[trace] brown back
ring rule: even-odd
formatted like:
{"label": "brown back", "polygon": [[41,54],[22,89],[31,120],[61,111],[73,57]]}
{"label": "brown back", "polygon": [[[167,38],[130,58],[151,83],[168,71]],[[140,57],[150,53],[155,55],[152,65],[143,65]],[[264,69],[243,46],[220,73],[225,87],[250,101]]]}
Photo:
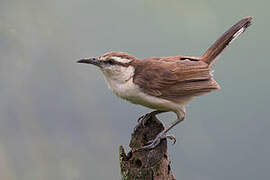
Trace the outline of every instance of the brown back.
{"label": "brown back", "polygon": [[[177,102],[182,100],[183,98],[196,96],[205,94],[210,92],[213,90],[219,89],[218,85],[212,77],[211,72],[207,63],[193,59],[187,59],[183,60],[183,56],[175,56],[173,57],[162,57],[150,58],[141,60],[137,60],[133,62],[135,69],[134,83],[138,85],[146,94]],[[137,62],[140,61],[140,63]]]}

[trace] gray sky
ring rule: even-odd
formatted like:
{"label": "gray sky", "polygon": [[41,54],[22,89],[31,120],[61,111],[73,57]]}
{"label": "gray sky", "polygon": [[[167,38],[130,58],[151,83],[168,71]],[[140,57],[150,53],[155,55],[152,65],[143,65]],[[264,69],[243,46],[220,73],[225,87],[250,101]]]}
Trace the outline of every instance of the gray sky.
{"label": "gray sky", "polygon": [[[270,1],[264,0],[254,1],[250,0],[226,1],[200,0],[138,0],[134,1],[120,0],[109,1],[101,0],[53,1],[27,0],[0,0],[0,169],[0,179],[11,180],[53,180],[120,179],[117,153],[119,144],[128,145],[130,134],[137,121],[138,117],[151,110],[122,101],[109,91],[100,71],[94,67],[74,63],[81,57],[98,56],[108,51],[126,51],[140,58],[155,56],[186,55],[199,56],[226,30],[242,17],[250,15],[255,17],[252,26],[224,52],[216,64],[214,74],[222,89],[195,99],[188,105],[186,120],[171,131],[177,138],[177,145],[169,146],[172,162],[172,169],[177,178],[183,180],[223,180],[232,179],[243,180],[270,179],[269,108],[270,75],[269,46],[270,15],[269,10]],[[159,116],[166,125],[176,118],[173,114],[169,113]]]}

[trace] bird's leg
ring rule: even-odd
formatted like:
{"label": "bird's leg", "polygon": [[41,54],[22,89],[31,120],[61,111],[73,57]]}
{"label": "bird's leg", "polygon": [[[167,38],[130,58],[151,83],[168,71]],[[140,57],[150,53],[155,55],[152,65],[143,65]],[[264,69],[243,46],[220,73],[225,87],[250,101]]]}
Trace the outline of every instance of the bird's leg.
{"label": "bird's leg", "polygon": [[156,115],[164,112],[166,111],[155,110],[157,111],[153,111],[142,116],[138,119],[139,126],[140,125],[143,127],[145,127],[146,122],[150,119],[152,118],[150,117],[156,116]]}
{"label": "bird's leg", "polygon": [[161,141],[163,139],[167,138],[173,141],[173,145],[174,143],[175,145],[176,139],[173,135],[167,135],[166,133],[179,123],[184,120],[185,116],[185,111],[184,110],[180,112],[182,113],[178,113],[177,116],[178,117],[176,121],[175,121],[168,127],[158,134],[155,138],[155,139],[148,142],[148,145],[144,146],[141,148],[139,149],[152,149],[156,147]]}

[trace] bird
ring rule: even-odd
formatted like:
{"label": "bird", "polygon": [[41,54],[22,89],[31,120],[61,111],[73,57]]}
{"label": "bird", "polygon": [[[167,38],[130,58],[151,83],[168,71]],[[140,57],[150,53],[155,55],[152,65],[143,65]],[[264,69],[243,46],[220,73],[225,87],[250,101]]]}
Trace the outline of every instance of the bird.
{"label": "bird", "polygon": [[77,61],[79,63],[91,64],[100,68],[110,89],[119,97],[132,103],[137,104],[153,109],[153,111],[144,115],[139,118],[139,124],[144,125],[152,117],[165,112],[174,112],[177,116],[176,120],[140,149],[150,149],[154,148],[160,143],[162,139],[169,138],[175,143],[176,139],[173,135],[167,134],[172,128],[184,120],[186,113],[186,106],[190,100],[195,97],[207,94],[220,88],[219,84],[213,79],[212,70],[213,65],[225,48],[245,31],[251,24],[252,17],[248,16],[241,19],[224,33],[207,49],[201,57],[186,56],[153,57],[149,58],[139,59],[129,53],[123,52],[108,52],[98,57],[84,58]]}

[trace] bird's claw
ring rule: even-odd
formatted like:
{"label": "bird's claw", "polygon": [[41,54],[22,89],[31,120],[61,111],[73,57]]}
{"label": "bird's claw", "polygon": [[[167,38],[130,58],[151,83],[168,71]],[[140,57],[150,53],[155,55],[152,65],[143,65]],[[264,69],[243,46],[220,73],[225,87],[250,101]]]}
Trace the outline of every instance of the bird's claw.
{"label": "bird's claw", "polygon": [[145,127],[147,121],[151,118],[152,114],[150,113],[148,113],[144,115],[139,118],[138,121],[139,125],[142,125],[140,126]]}
{"label": "bird's claw", "polygon": [[162,132],[160,133],[156,136],[154,140],[147,141],[149,142],[146,144],[149,144],[142,147],[138,149],[140,150],[142,149],[146,150],[144,149],[152,149],[156,147],[156,146],[160,144],[161,140],[167,138],[173,141],[172,145],[173,143],[173,146],[176,142],[176,139],[174,135],[170,134],[171,135],[166,135],[166,133]]}
{"label": "bird's claw", "polygon": [[172,144],[174,145],[176,143],[176,139],[174,135],[172,134],[168,135],[166,135],[166,139],[167,138],[173,141]]}

